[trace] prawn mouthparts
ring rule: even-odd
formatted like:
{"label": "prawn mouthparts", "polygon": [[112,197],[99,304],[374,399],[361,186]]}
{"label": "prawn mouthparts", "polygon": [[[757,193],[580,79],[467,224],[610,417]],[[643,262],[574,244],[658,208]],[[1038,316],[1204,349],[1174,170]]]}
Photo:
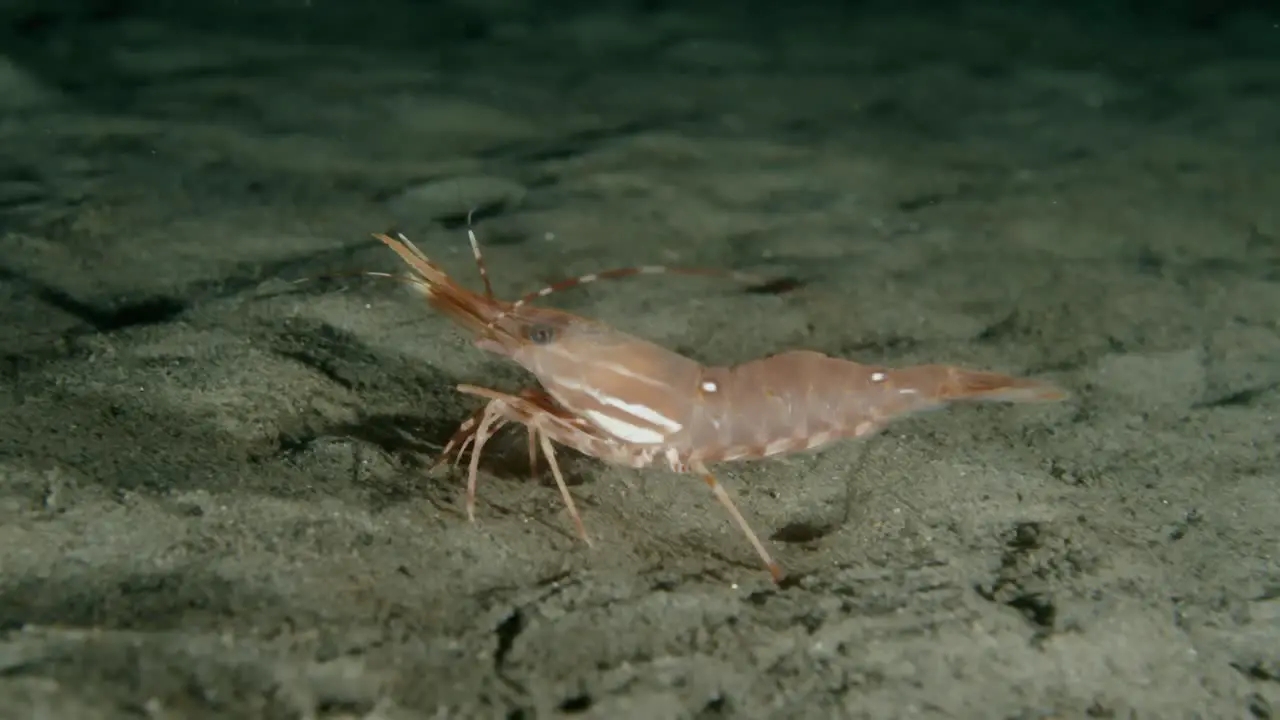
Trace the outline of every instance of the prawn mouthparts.
{"label": "prawn mouthparts", "polygon": [[870,436],[895,420],[958,402],[1052,402],[1068,397],[1062,389],[1046,381],[936,364],[896,368],[865,365],[807,350],[795,350],[730,367],[710,367],[596,321],[531,304],[533,300],[598,279],[662,273],[721,274],[756,283],[758,279],[737,273],[652,267],[613,270],[564,281],[508,303],[494,298],[475,233],[467,232],[486,289],[483,296],[459,285],[404,237],[375,236],[403,259],[413,271],[410,281],[432,305],[475,333],[477,346],[513,360],[536,377],[539,385],[514,395],[472,385],[459,386],[458,391],[483,398],[487,403],[463,423],[446,445],[436,466],[470,453],[466,501],[467,517],[473,521],[478,465],[486,441],[506,424],[528,428],[530,465],[536,470],[538,453],[545,457],[580,539],[591,544],[556,459],[556,444],[607,462],[640,469],[664,462],[674,472],[696,474],[704,480],[776,581],[783,572],[709,467],[720,462],[757,459],[816,449],[836,441]]}

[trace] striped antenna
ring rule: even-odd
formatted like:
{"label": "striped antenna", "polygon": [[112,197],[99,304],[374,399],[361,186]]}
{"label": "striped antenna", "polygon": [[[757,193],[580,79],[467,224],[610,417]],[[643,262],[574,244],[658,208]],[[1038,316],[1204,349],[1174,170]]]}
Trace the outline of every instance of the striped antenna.
{"label": "striped antenna", "polygon": [[[555,282],[523,296],[512,303],[511,311],[544,297],[580,286],[603,280],[613,280],[639,275],[657,275],[666,274],[691,276],[724,277],[747,284],[769,287],[770,283],[761,277],[742,272],[707,268],[694,268],[663,266],[632,266],[611,269],[588,274]],[[361,277],[373,277],[411,284],[419,282],[415,276],[374,271],[353,271],[305,277],[290,281],[294,285],[317,281]],[[482,255],[478,250],[478,245],[473,245],[481,278],[485,285],[486,298],[495,298]],[[507,315],[509,311],[500,315],[499,319]]]}
{"label": "striped antenna", "polygon": [[[604,280],[613,280],[642,275],[674,275],[716,277],[723,277],[747,284],[759,286],[768,286],[770,282],[758,276],[737,271],[706,268],[678,267],[654,265],[613,268],[555,282],[525,295],[514,301],[508,309],[500,312],[486,325],[486,331],[492,331],[500,321],[529,303],[556,293]],[[467,234],[477,265],[484,280],[489,297],[493,297],[483,260],[483,254],[473,229],[468,225]]]}
{"label": "striped antenna", "polygon": [[472,229],[472,220],[474,209],[468,210],[466,222],[469,239],[476,265],[484,285],[486,298],[492,300],[496,299],[479,244]]}
{"label": "striped antenna", "polygon": [[414,278],[407,275],[399,275],[390,273],[373,271],[354,271],[319,275],[300,278],[290,281],[290,284],[297,285],[312,282],[326,280],[332,280],[344,278],[367,277],[375,277],[406,282],[412,282]]}
{"label": "striped antenna", "polygon": [[611,269],[587,274],[553,283],[533,292],[527,294],[514,301],[509,309],[500,312],[487,324],[486,329],[492,329],[503,319],[529,303],[556,293],[603,280],[615,280],[640,275],[673,275],[719,277],[724,277],[748,284],[763,285],[767,282],[762,278],[746,273],[735,271],[688,267],[656,266],[635,266]]}
{"label": "striped antenna", "polygon": [[[486,326],[485,331],[492,331],[498,322],[524,306],[553,294],[603,280],[615,280],[641,275],[675,275],[725,278],[770,291],[778,282],[768,280],[759,276],[738,271],[706,268],[648,265],[613,268],[558,281],[526,294],[513,302],[507,310],[499,312]],[[477,269],[483,283],[486,299],[496,300],[480,244],[471,225],[473,211],[469,211],[467,217],[467,235]],[[359,271],[347,273],[336,273],[293,280],[292,284],[349,277],[374,277],[388,279],[417,286],[422,282],[415,276],[372,271]],[[403,235],[398,235],[405,245],[419,261],[444,274],[442,270]],[[784,285],[783,291],[790,288]]]}

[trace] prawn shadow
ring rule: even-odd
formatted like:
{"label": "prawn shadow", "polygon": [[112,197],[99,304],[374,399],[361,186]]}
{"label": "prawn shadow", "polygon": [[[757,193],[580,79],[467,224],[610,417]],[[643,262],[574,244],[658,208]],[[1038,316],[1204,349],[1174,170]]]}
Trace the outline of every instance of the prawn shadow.
{"label": "prawn shadow", "polygon": [[[436,467],[441,452],[457,428],[465,421],[465,417],[448,419],[400,413],[368,414],[353,422],[339,424],[329,428],[326,435],[346,437],[374,447],[408,469],[439,479],[455,477],[465,478],[469,456],[464,456],[456,467],[452,461]],[[523,482],[536,481],[539,486],[552,489],[556,487],[546,461],[539,451],[537,468],[531,468],[525,442],[518,432],[521,428],[509,425],[487,442],[480,463],[481,474],[501,480]],[[580,465],[588,459],[566,448],[557,448],[557,458],[569,487],[585,485],[588,481]],[[433,485],[461,488],[462,484],[432,482]]]}
{"label": "prawn shadow", "polygon": [[774,532],[769,536],[770,540],[781,543],[790,544],[805,544],[817,541],[839,530],[842,523],[820,523],[801,520],[786,524]]}
{"label": "prawn shadow", "polygon": [[789,294],[806,288],[810,283],[805,279],[795,276],[781,276],[751,285],[743,289],[744,294],[759,295],[780,295]]}
{"label": "prawn shadow", "polygon": [[447,439],[449,431],[445,422],[436,418],[429,418],[400,413],[366,415],[353,422],[339,424],[330,428],[329,434],[350,438],[375,447],[400,462],[414,469],[428,469],[432,463],[427,459],[436,454],[444,444],[436,439]]}

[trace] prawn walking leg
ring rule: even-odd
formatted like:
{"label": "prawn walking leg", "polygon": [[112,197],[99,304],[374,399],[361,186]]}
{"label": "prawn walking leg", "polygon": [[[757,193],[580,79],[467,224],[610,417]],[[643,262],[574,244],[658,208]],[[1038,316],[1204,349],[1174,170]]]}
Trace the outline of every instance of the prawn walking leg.
{"label": "prawn walking leg", "polygon": [[512,421],[525,424],[529,432],[531,451],[531,460],[535,451],[533,443],[537,440],[545,457],[579,536],[588,546],[592,545],[559,466],[554,449],[549,440],[549,435],[566,436],[566,425],[563,419],[536,405],[537,394],[527,392],[521,397],[506,395],[495,391],[468,385],[459,385],[458,390],[463,393],[476,395],[490,399],[482,411],[482,419],[473,428],[470,464],[468,469],[467,506],[468,519],[474,521],[475,490],[478,474],[478,465],[483,449],[494,429]]}
{"label": "prawn walking leg", "polygon": [[[501,414],[503,422],[524,423],[529,429],[530,437],[537,436],[570,514],[583,540],[591,545],[556,460],[552,440],[590,456],[612,461],[618,464],[642,466],[648,464],[648,458],[637,459],[629,449],[594,431],[590,426],[560,417],[536,403],[537,395],[527,391],[520,397],[504,395],[491,390],[460,384],[459,392],[491,398],[483,411],[486,417]],[[776,581],[782,578],[781,570],[724,488],[707,468],[699,463],[692,469],[700,475],[755,550]],[[469,473],[468,487],[472,488],[476,475],[479,452],[488,438],[487,425],[483,422],[474,427],[475,441],[472,451],[472,463]],[[469,491],[468,502],[473,498]]]}
{"label": "prawn walking leg", "polygon": [[[486,408],[482,407],[461,423],[458,428],[445,445],[435,463],[429,468],[429,472],[433,472],[452,459],[451,465],[457,466],[468,449],[475,441],[477,427],[485,415]],[[528,438],[529,464],[531,475],[536,478],[537,470],[537,439],[531,432]],[[546,395],[530,389],[521,392],[521,398],[530,399],[536,402]],[[508,423],[507,418],[491,426],[490,435],[495,434]]]}
{"label": "prawn walking leg", "polygon": [[693,467],[702,477],[705,483],[709,486],[716,498],[729,513],[734,522],[745,535],[776,582],[782,579],[782,569],[773,559],[765,547],[723,487],[703,464],[699,463]]}

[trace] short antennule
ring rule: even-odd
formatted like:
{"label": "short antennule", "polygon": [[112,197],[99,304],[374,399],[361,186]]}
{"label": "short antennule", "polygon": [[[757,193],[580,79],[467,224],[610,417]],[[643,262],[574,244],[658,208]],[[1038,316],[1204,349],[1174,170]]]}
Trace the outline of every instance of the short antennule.
{"label": "short antennule", "polygon": [[491,297],[482,296],[457,283],[401,233],[396,240],[384,234],[373,235],[398,254],[416,273],[408,280],[424,294],[431,305],[476,332],[490,337],[497,332],[488,320],[501,310],[501,304]]}

